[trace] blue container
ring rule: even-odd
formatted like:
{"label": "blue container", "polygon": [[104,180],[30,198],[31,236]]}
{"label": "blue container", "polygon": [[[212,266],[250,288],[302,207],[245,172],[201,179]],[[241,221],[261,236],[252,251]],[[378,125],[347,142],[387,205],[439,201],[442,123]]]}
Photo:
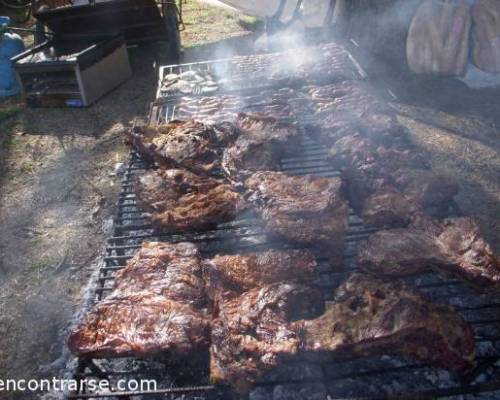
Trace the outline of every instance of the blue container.
{"label": "blue container", "polygon": [[25,50],[25,46],[21,37],[16,34],[6,32],[5,30],[10,24],[10,17],[0,16],[0,28],[2,33],[0,35],[0,97],[12,96],[19,93],[20,89],[17,82],[16,77],[11,58]]}

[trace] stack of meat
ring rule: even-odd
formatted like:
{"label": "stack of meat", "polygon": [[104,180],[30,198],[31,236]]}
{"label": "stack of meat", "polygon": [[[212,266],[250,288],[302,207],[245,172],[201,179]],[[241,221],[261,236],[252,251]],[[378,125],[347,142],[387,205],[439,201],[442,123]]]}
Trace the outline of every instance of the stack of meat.
{"label": "stack of meat", "polygon": [[[471,218],[432,219],[447,209],[458,188],[456,182],[433,172],[410,141],[408,132],[399,124],[394,111],[363,82],[351,81],[334,84],[264,92],[253,96],[228,95],[181,99],[176,114],[186,119],[157,126],[136,126],[127,136],[128,143],[155,167],[140,177],[136,188],[137,199],[151,215],[154,228],[164,232],[181,232],[211,229],[238,216],[242,210],[252,209],[273,250],[203,256],[193,243],[146,243],[119,273],[109,296],[95,306],[70,336],[68,344],[73,354],[89,358],[134,356],[149,357],[167,353],[175,360],[201,359],[209,363],[212,382],[228,385],[241,394],[248,391],[268,371],[293,359],[319,362],[336,357],[365,356],[388,354],[409,357],[451,370],[466,371],[474,365],[474,332],[453,308],[432,302],[404,284],[383,277],[401,277],[431,268],[460,278],[482,290],[498,290],[500,279],[499,261]],[[389,228],[374,234],[360,250],[357,263],[365,273],[351,273],[333,292],[334,302],[324,302],[315,251],[334,268],[342,266],[350,206],[371,225]],[[300,150],[303,133],[296,120],[306,114],[309,132],[330,149],[328,158],[343,171],[342,177],[291,176],[279,171],[281,159]],[[315,68],[324,69],[329,55],[316,57],[319,63],[300,62],[295,70],[307,81]],[[269,75],[269,65],[264,64],[255,69]],[[251,58],[235,60],[243,66]],[[274,56],[261,56],[266,61]]]}
{"label": "stack of meat", "polygon": [[213,382],[227,384],[240,393],[248,391],[267,371],[293,358],[320,360],[337,356],[391,354],[414,357],[442,367],[460,371],[472,367],[474,350],[473,331],[451,307],[432,303],[402,284],[386,283],[375,278],[354,274],[335,290],[335,304],[324,305],[322,291],[312,283],[317,279],[317,265],[314,256],[306,250],[271,251],[241,255],[224,255],[203,261],[193,244],[145,243],[139,252],[117,276],[112,293],[92,310],[70,336],[68,344],[72,352],[81,357],[120,357],[127,356],[148,357],[163,353],[174,354],[177,360],[210,358],[210,375]]}
{"label": "stack of meat", "polygon": [[344,170],[348,188],[350,204],[358,214],[362,216],[367,224],[380,227],[397,225],[406,226],[414,215],[426,211],[433,215],[446,213],[453,198],[458,193],[458,184],[449,178],[431,171],[425,159],[410,142],[406,130],[398,122],[394,111],[377,97],[364,83],[350,82],[341,84],[310,88],[309,92],[315,113],[313,122],[316,134],[326,145],[331,146],[330,159],[335,165]]}

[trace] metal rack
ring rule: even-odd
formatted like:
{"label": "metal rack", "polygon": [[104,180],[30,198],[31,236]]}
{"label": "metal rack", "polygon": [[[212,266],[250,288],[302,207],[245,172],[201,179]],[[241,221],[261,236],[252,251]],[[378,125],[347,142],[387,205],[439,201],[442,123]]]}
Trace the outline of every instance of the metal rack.
{"label": "metal rack", "polygon": [[[254,390],[271,400],[273,392],[305,392],[332,399],[429,399],[500,390],[500,299],[478,295],[455,279],[446,279],[434,273],[428,273],[407,279],[431,299],[452,304],[472,326],[476,335],[478,368],[466,377],[456,376],[425,364],[393,357],[355,357],[322,364],[297,361],[270,373]],[[144,240],[177,242],[189,241],[197,244],[205,256],[223,253],[252,251],[288,246],[268,240],[250,215],[244,215],[232,222],[221,224],[214,230],[184,234],[157,234],[152,231],[148,216],[137,204],[133,190],[137,175],[152,167],[132,153],[122,185],[122,189],[118,203],[113,237],[109,240],[103,265],[100,270],[94,297],[95,303],[106,297],[113,283],[115,273],[124,267]],[[181,380],[172,372],[179,370],[179,366],[173,367],[169,360],[142,360],[128,359],[106,360],[82,360],[78,364],[76,378],[107,377],[112,381],[124,376],[158,378],[161,386],[156,393],[118,393],[101,395],[78,393],[70,394],[69,399],[98,398],[125,398],[132,395],[150,398],[166,398],[201,399],[217,399],[228,398],[224,388],[210,385],[207,370]],[[357,268],[354,259],[357,246],[376,230],[364,226],[359,218],[351,214],[344,270],[332,270],[326,259],[319,257],[321,276],[319,284],[324,288],[326,301],[331,300],[331,292],[346,276]],[[313,173],[323,176],[337,176],[338,172],[327,164],[326,149],[308,138],[304,138],[301,153],[282,160],[282,171],[298,175]]]}

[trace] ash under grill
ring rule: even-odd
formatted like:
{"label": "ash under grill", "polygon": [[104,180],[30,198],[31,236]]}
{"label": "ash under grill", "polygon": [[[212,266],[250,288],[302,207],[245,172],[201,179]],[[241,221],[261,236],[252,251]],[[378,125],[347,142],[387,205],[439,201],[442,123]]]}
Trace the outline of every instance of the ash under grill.
{"label": "ash under grill", "polygon": [[[407,279],[433,300],[452,304],[471,325],[475,333],[478,367],[467,378],[421,363],[390,356],[340,359],[329,363],[295,362],[289,363],[271,372],[250,393],[250,400],[288,399],[292,398],[323,399],[403,399],[465,398],[453,396],[484,392],[484,399],[500,398],[500,394],[495,394],[491,391],[500,389],[500,300],[488,295],[478,295],[455,279],[445,279],[435,273],[426,273]],[[115,272],[123,268],[144,240],[176,242],[187,241],[197,244],[203,255],[210,256],[219,253],[239,253],[287,246],[280,242],[273,242],[263,234],[252,214],[246,214],[232,222],[221,224],[214,230],[184,234],[171,234],[155,235],[147,215],[137,204],[133,190],[136,177],[151,166],[132,153],[123,182],[114,229],[114,236],[110,239],[95,290],[95,303],[104,298],[112,288]],[[197,399],[225,399],[227,395],[224,389],[209,385],[208,370],[191,368],[192,373],[181,375],[174,373],[182,369],[167,359],[157,358],[149,360],[123,359],[79,360],[75,378],[79,379],[105,377],[113,383],[122,378],[145,379],[157,379],[159,392],[146,394],[142,392],[105,394],[100,395],[80,393],[70,394],[69,399],[98,398],[126,398]],[[357,268],[354,259],[357,246],[376,230],[365,226],[355,215],[351,215],[344,269],[333,271],[325,258],[319,258],[321,277],[319,284],[325,290],[325,300],[329,301],[333,289],[350,273]],[[304,136],[300,154],[281,160],[282,171],[298,175],[312,173],[322,176],[336,176],[340,174],[326,162],[327,149]]]}

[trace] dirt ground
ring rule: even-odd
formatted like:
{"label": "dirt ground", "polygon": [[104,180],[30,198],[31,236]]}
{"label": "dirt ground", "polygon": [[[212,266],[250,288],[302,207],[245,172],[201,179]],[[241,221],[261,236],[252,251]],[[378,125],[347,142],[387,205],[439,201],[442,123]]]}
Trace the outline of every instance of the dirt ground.
{"label": "dirt ground", "polygon": [[[129,52],[134,77],[88,109],[30,109],[23,106],[18,98],[0,102],[0,379],[15,378],[39,378],[57,375],[58,370],[40,370],[40,366],[51,363],[60,356],[63,342],[60,333],[77,309],[82,290],[91,275],[93,261],[101,255],[109,232],[121,177],[113,175],[115,164],[126,161],[128,154],[121,137],[122,130],[136,118],[144,117],[156,91],[157,75],[154,63],[166,63],[162,46],[149,45],[139,48],[131,48]],[[186,30],[181,34],[185,48],[184,60],[205,59],[215,52],[214,42],[220,41],[217,54],[230,51],[241,52],[249,50],[251,32],[245,29],[253,22],[236,14],[190,1],[185,10]],[[28,394],[8,395],[0,393],[0,398],[28,399]]]}
{"label": "dirt ground", "polygon": [[[115,164],[126,160],[127,150],[122,143],[121,132],[135,117],[143,117],[154,94],[157,82],[154,62],[162,58],[161,47],[148,46],[129,50],[134,73],[134,77],[89,109],[27,109],[17,99],[0,102],[0,378],[31,378],[55,375],[57,371],[40,371],[39,366],[53,362],[60,356],[62,345],[60,333],[77,309],[82,290],[92,271],[92,263],[102,252],[110,226],[121,178],[113,175]],[[399,98],[394,103],[400,114],[400,119],[409,129],[415,141],[428,156],[435,169],[457,177],[463,187],[457,201],[463,212],[475,216],[498,252],[500,248],[499,216],[500,212],[500,90],[470,91],[454,80],[425,80],[398,76],[389,70],[377,70],[373,82],[382,89],[389,87]],[[186,30],[183,34],[186,60],[216,58],[227,55],[228,51],[247,52],[254,37],[238,15],[190,2],[185,16]],[[29,398],[24,393],[16,398]]]}

